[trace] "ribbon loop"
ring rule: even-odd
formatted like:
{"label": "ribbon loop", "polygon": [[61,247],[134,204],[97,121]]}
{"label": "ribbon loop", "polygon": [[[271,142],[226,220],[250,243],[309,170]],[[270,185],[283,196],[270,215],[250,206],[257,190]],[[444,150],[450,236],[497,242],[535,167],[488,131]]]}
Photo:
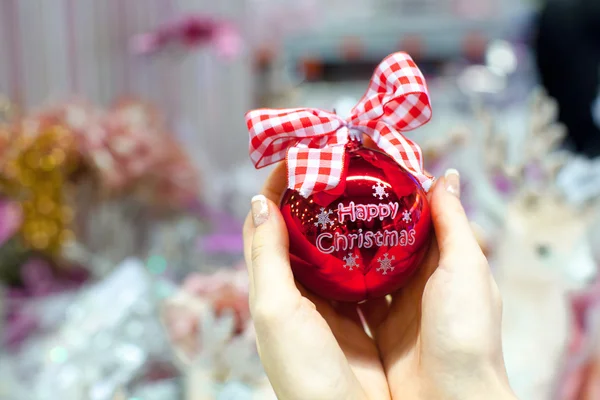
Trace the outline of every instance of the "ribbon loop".
{"label": "ribbon loop", "polygon": [[299,108],[283,110],[260,109],[249,112],[246,116],[246,121],[250,136],[250,158],[258,169],[286,159],[287,150],[300,144],[309,147],[321,148],[331,142],[331,137],[345,124],[344,120],[336,115],[319,109]]}
{"label": "ribbon loop", "polygon": [[352,111],[348,122],[337,115],[323,110],[307,108],[280,110],[261,109],[249,112],[245,117],[250,135],[250,157],[257,169],[287,159],[290,188],[299,191],[302,196],[307,197],[314,193],[333,189],[339,185],[343,176],[345,144],[358,131],[369,136],[381,150],[385,152],[418,179],[424,188],[428,191],[433,179],[424,173],[420,147],[400,133],[418,128],[428,122],[432,115],[428,91],[424,77],[412,59],[405,53],[396,53],[385,58],[375,71],[367,91]]}
{"label": "ribbon loop", "polygon": [[429,95],[424,77],[410,56],[404,53],[397,53],[389,56],[380,63],[372,76],[368,90],[351,113],[351,123],[358,124],[365,121],[381,121],[399,131],[410,131],[428,123],[432,116]]}

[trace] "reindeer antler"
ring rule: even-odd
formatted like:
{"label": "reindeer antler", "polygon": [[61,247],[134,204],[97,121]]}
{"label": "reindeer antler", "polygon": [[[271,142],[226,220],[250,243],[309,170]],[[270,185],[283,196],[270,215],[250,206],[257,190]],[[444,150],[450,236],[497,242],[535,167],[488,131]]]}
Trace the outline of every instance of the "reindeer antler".
{"label": "reindeer antler", "polygon": [[467,142],[470,134],[468,127],[458,126],[451,129],[444,135],[437,136],[426,141],[421,144],[421,149],[423,154],[423,158],[429,166],[433,165],[440,161],[446,155],[456,150]]}
{"label": "reindeer antler", "polygon": [[558,122],[558,106],[555,100],[549,97],[543,90],[539,89],[531,95],[530,122],[524,138],[521,145],[522,151],[518,158],[509,161],[508,152],[508,137],[498,132],[493,118],[490,112],[480,107],[476,107],[476,114],[484,129],[484,147],[486,154],[486,167],[493,172],[500,172],[512,181],[516,187],[523,188],[527,185],[527,173],[530,166],[537,166],[541,171],[541,184],[546,190],[553,187],[556,176],[560,170],[570,158],[570,153],[563,151],[558,151],[559,147],[566,135],[566,128]]}
{"label": "reindeer antler", "polygon": [[545,186],[553,186],[557,174],[560,170],[570,158],[570,154],[565,151],[559,151],[560,146],[564,140],[567,134],[566,126],[558,122],[558,105],[556,101],[548,96],[544,90],[539,90],[533,93],[532,104],[532,114],[529,133],[531,146],[526,147],[526,158],[538,163],[544,173]]}
{"label": "reindeer antler", "polygon": [[469,128],[467,152],[466,158],[470,159],[475,164],[465,168],[465,173],[475,190],[474,195],[480,206],[480,210],[485,214],[486,218],[491,218],[494,224],[502,224],[505,212],[505,201],[493,183],[491,171],[504,173],[507,148],[504,137],[496,132],[492,116],[486,108],[478,101],[474,100],[472,106],[474,114],[473,126]]}
{"label": "reindeer antler", "polygon": [[512,176],[513,172],[508,164],[508,148],[506,136],[501,134],[497,131],[495,122],[490,112],[479,103],[475,107],[475,115],[482,125],[483,131],[483,147],[486,157],[484,157],[485,167],[493,172],[500,172],[508,176]]}

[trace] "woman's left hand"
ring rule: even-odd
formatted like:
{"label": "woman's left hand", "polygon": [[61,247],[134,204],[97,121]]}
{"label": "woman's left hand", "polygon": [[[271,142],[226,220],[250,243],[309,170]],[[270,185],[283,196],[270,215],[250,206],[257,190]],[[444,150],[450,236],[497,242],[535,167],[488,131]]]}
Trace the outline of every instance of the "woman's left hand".
{"label": "woman's left hand", "polygon": [[366,334],[358,314],[356,305],[333,304],[303,289],[294,279],[290,266],[288,236],[284,221],[276,204],[286,187],[286,168],[282,163],[269,178],[261,195],[254,198],[252,204],[252,212],[247,219],[244,230],[245,252],[250,278],[250,307],[256,330],[258,350],[266,372],[278,398],[285,400],[327,399],[362,400],[387,400],[391,398],[386,378],[375,342]]}

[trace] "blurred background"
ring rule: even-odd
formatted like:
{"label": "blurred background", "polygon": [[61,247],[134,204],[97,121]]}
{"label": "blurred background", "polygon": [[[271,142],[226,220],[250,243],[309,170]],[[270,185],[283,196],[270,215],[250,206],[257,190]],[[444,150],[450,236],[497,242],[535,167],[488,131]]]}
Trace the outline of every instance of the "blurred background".
{"label": "blurred background", "polygon": [[511,384],[521,399],[600,399],[600,284],[596,280],[600,252],[598,226],[600,183],[600,3],[596,0],[219,0],[0,0],[0,400],[135,400],[274,399],[258,359],[247,305],[247,279],[242,254],[241,227],[252,197],[270,170],[255,171],[248,157],[244,112],[257,107],[315,107],[347,114],[365,90],[373,69],[386,55],[401,50],[410,53],[427,77],[435,116],[427,126],[409,134],[423,147],[427,169],[438,175],[450,166],[461,170],[465,205],[480,243],[489,259],[504,297],[504,351]]}

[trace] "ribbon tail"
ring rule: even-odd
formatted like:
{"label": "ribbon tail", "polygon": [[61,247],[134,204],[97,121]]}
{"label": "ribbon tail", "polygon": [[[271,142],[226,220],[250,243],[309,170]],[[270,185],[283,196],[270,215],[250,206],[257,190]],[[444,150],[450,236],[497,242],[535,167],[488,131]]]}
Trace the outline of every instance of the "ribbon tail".
{"label": "ribbon tail", "polygon": [[339,145],[322,148],[311,148],[293,147],[289,149],[287,157],[288,173],[288,186],[293,189],[299,192],[300,195],[306,198],[315,193],[329,191],[336,189],[336,192],[342,186],[345,167],[345,143]]}
{"label": "ribbon tail", "polygon": [[414,142],[404,136],[386,124],[380,121],[368,121],[361,125],[363,132],[371,138],[379,148],[395,160],[401,166],[414,176],[419,182],[425,191],[429,191],[434,180],[433,177],[424,172],[422,152],[420,147]]}

